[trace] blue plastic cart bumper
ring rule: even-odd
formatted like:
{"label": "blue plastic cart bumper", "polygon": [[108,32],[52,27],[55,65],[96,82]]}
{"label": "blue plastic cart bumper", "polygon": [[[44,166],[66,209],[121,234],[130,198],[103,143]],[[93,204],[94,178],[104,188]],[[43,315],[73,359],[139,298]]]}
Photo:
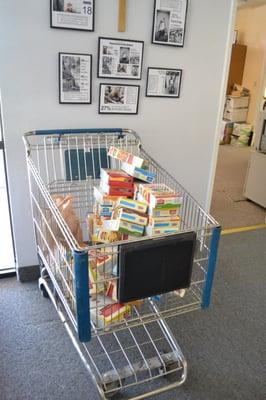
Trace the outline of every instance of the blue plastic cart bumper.
{"label": "blue plastic cart bumper", "polygon": [[207,273],[204,290],[203,292],[202,303],[202,308],[205,309],[209,307],[210,303],[211,293],[214,276],[216,264],[218,247],[221,231],[221,227],[217,227],[213,229],[213,231],[210,243],[210,252],[209,256],[207,269]]}
{"label": "blue plastic cart bumper", "polygon": [[111,133],[115,133],[122,134],[123,132],[122,128],[101,128],[103,129],[95,128],[90,128],[86,129],[82,128],[84,129],[63,129],[43,130],[38,130],[34,131],[35,136],[36,135],[49,135],[56,134],[60,135],[69,134],[85,134],[89,133],[90,134]]}
{"label": "blue plastic cart bumper", "polygon": [[75,285],[76,307],[77,323],[79,341],[83,342],[90,341],[91,337],[90,314],[89,292],[88,277],[88,253],[84,251],[84,252],[73,251],[74,265],[74,279]]}

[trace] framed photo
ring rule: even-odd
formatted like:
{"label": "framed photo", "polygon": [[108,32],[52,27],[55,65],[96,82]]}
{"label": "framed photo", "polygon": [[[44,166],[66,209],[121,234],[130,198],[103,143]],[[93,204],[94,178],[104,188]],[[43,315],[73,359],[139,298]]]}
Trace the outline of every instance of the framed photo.
{"label": "framed photo", "polygon": [[109,84],[100,84],[99,91],[99,114],[137,114],[138,112],[139,95],[140,85],[124,85],[119,83],[117,84]]}
{"label": "framed photo", "polygon": [[107,38],[103,37],[99,37],[98,48],[98,78],[105,78],[132,79],[141,80],[143,56],[144,42],[140,41]]}
{"label": "framed photo", "polygon": [[182,74],[182,70],[180,69],[161,68],[149,67],[147,71],[147,75],[146,96],[149,97],[166,97],[170,98],[171,97],[178,98],[180,94],[180,90]]}
{"label": "framed photo", "polygon": [[179,47],[183,47],[184,43],[185,27],[186,23],[186,19],[188,0],[154,0],[153,30],[152,31],[152,43],[158,44],[175,46]]}
{"label": "framed photo", "polygon": [[50,26],[54,28],[72,29],[77,30],[90,31],[94,31],[94,18],[95,0],[50,0]]}
{"label": "framed photo", "polygon": [[64,53],[59,53],[59,103],[78,104],[91,104],[91,91],[92,69],[92,55],[88,54]]}

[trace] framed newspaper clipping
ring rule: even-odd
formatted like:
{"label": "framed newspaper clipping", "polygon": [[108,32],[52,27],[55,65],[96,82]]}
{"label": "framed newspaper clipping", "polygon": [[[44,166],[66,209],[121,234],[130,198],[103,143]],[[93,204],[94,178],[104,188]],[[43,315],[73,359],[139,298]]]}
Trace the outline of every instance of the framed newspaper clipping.
{"label": "framed newspaper clipping", "polygon": [[94,31],[94,16],[95,0],[50,0],[50,26],[53,28],[58,28],[79,30],[86,31]]}
{"label": "framed newspaper clipping", "polygon": [[143,56],[144,42],[140,41],[107,38],[103,37],[99,37],[98,48],[98,78],[128,79],[141,80]]}
{"label": "framed newspaper clipping", "polygon": [[152,39],[152,43],[157,44],[168,45],[180,47],[183,47],[184,43],[185,27],[186,23],[186,19],[188,0],[154,0],[154,13],[153,20]]}
{"label": "framed newspaper clipping", "polygon": [[92,70],[92,55],[88,54],[64,53],[59,53],[59,103],[76,104],[91,104],[91,92]]}
{"label": "framed newspaper clipping", "polygon": [[162,68],[149,67],[147,71],[147,75],[146,94],[147,97],[158,97],[179,98],[180,94],[180,90],[182,74],[182,69]]}
{"label": "framed newspaper clipping", "polygon": [[135,85],[113,84],[107,83],[109,84],[100,84],[99,91],[99,114],[137,114],[138,112],[139,95],[140,85]]}

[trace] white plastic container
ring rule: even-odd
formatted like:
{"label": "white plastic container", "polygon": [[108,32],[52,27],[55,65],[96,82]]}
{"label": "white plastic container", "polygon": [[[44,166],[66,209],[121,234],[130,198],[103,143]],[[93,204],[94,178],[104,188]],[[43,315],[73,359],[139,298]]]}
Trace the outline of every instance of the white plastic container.
{"label": "white plastic container", "polygon": [[248,108],[244,108],[228,109],[226,108],[224,112],[224,119],[225,119],[232,122],[245,122],[247,117]]}
{"label": "white plastic container", "polygon": [[227,95],[226,105],[226,109],[234,109],[243,108],[247,108],[249,104],[249,96],[233,96],[229,95],[228,97]]}

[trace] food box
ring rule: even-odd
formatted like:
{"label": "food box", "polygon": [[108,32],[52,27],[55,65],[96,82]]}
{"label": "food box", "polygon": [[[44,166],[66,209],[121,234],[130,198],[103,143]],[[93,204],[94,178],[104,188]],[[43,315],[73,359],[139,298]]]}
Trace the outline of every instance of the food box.
{"label": "food box", "polygon": [[104,221],[103,228],[107,231],[118,232],[123,233],[129,235],[138,236],[142,236],[144,232],[144,226],[139,225],[125,221],[117,219],[115,220],[108,220]]}
{"label": "food box", "polygon": [[[93,241],[96,243],[110,243],[123,240],[123,235],[117,231],[114,231],[106,230],[102,227],[97,234],[93,237]],[[104,223],[106,222],[105,220]]]}
{"label": "food box", "polygon": [[135,178],[146,182],[151,183],[153,182],[156,176],[156,174],[152,172],[151,171],[136,167],[136,166],[126,163],[123,162],[121,166],[121,169],[126,172],[130,175]]}
{"label": "food box", "polygon": [[97,327],[103,327],[106,325],[117,322],[122,320],[129,314],[131,310],[131,306],[128,304],[122,304],[114,301],[106,296],[102,295],[98,295],[96,299],[92,298],[90,302],[91,318]]}
{"label": "food box", "polygon": [[149,226],[154,227],[152,228],[157,228],[161,229],[166,228],[179,228],[180,226],[180,219],[178,216],[174,218],[164,218],[166,217],[160,218],[150,218],[149,222]]}
{"label": "food box", "polygon": [[116,206],[119,207],[130,209],[134,211],[145,214],[147,211],[147,207],[148,207],[147,203],[135,200],[127,199],[125,199],[121,197],[121,198],[118,199],[116,203]]}
{"label": "food box", "polygon": [[108,153],[108,156],[110,156],[123,162],[130,164],[139,168],[147,168],[148,164],[148,161],[141,158],[132,154],[122,149],[114,147],[115,146],[110,146]]}
{"label": "food box", "polygon": [[129,187],[124,187],[109,185],[103,182],[101,182],[100,185],[100,189],[105,193],[110,196],[116,196],[133,197],[134,193],[134,189],[133,185]]}
{"label": "food box", "polygon": [[111,205],[115,203],[113,202],[116,202],[120,196],[112,196],[108,195],[101,190],[102,189],[94,186],[93,189],[93,194],[95,201],[101,204],[109,204]]}
{"label": "food box", "polygon": [[178,227],[174,228],[164,227],[166,228],[153,228],[153,227],[148,225],[145,229],[145,233],[149,236],[160,235],[168,234],[172,234],[178,232],[179,230],[179,228]]}
{"label": "food box", "polygon": [[133,184],[133,177],[126,173],[120,170],[105,169],[101,168],[100,176],[101,182],[103,182],[109,185],[119,186],[123,187],[123,186],[127,187],[130,186],[130,188]]}
{"label": "food box", "polygon": [[139,225],[146,226],[148,222],[148,218],[145,216],[143,216],[133,212],[133,211],[121,208],[116,208],[113,213],[112,215],[112,219],[120,219],[125,221],[134,223]]}

